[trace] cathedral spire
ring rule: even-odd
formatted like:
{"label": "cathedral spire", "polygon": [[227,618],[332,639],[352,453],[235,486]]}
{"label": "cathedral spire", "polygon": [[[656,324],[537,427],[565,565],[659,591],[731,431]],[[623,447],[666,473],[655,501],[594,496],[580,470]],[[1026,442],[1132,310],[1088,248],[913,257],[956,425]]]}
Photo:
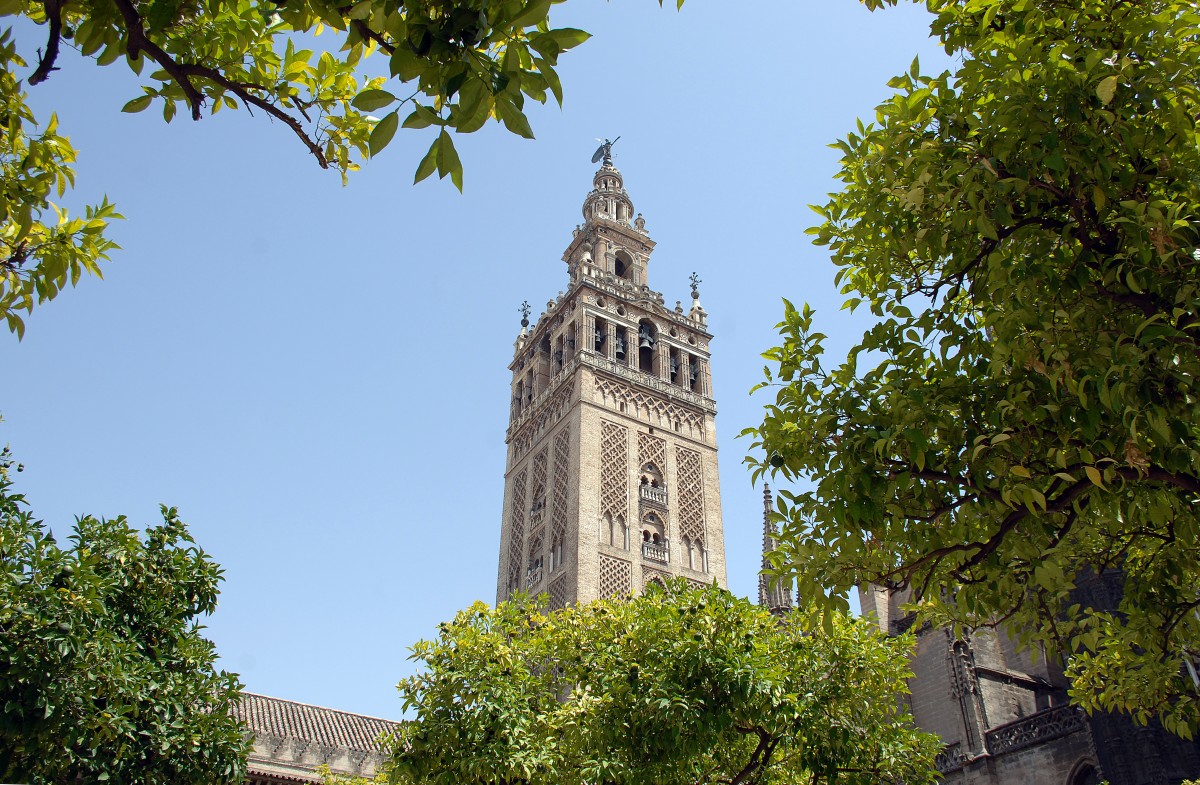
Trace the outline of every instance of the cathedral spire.
{"label": "cathedral spire", "polygon": [[[759,605],[767,608],[773,613],[778,614],[787,612],[792,608],[793,602],[790,589],[790,580],[786,585],[783,579],[774,579],[764,573],[759,575]],[[768,553],[776,547],[776,531],[771,519],[773,507],[773,496],[768,486],[764,485],[763,536],[763,547],[762,568],[765,572],[769,567]]]}

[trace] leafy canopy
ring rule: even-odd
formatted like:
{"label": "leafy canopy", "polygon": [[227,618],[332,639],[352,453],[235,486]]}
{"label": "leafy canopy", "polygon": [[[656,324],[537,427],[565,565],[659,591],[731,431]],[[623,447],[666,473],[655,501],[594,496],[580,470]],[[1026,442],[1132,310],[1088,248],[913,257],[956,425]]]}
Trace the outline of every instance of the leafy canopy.
{"label": "leafy canopy", "polygon": [[652,583],[645,595],[629,600],[606,600],[545,614],[536,600],[521,596],[492,608],[478,602],[441,627],[439,639],[416,644],[413,657],[425,670],[399,683],[400,693],[416,719],[400,726],[390,744],[390,782],[399,783],[658,785],[716,783],[874,783],[882,781],[932,782],[936,738],[915,730],[900,705],[911,638],[886,639],[868,622],[837,616],[825,630],[810,626],[811,616],[798,613],[782,619],[719,588],[693,589],[681,580],[663,589]]}
{"label": "leafy canopy", "polygon": [[[1126,711],[1188,737],[1200,721],[1200,695],[1186,667],[1200,652],[1200,251],[1200,13],[1186,0],[928,0],[933,32],[960,64],[953,72],[923,76],[918,64],[889,83],[896,93],[876,109],[875,120],[840,140],[842,191],[820,207],[814,242],[829,248],[850,310],[865,303],[877,319],[842,363],[827,368],[811,309],[787,304],[765,384],[778,390],[754,436],[765,457],[749,459],[757,472],[811,481],[810,490],[785,496],[779,510],[786,523],[777,560],[782,572],[796,575],[806,596],[835,607],[852,585],[870,582],[913,589],[919,609],[932,621],[978,625],[1001,620],[1066,659],[1074,700],[1090,710]],[[1075,585],[1084,576],[1115,573],[1124,584],[1118,603],[1083,603]]]}
{"label": "leafy canopy", "polygon": [[123,519],[79,518],[69,547],[62,548],[44,525],[32,518],[22,496],[13,492],[9,474],[14,467],[6,449],[0,456],[0,781],[39,784],[112,782],[234,784],[243,782],[248,743],[231,711],[241,689],[235,675],[214,669],[215,647],[201,635],[198,618],[215,610],[221,570],[192,540],[174,509],[163,509],[164,522],[140,534]]}
{"label": "leafy canopy", "polygon": [[[438,130],[414,177],[418,182],[436,172],[462,189],[463,168],[450,133],[472,133],[493,120],[521,137],[534,138],[524,108],[527,98],[544,104],[551,94],[561,106],[563,91],[556,69],[559,56],[590,37],[584,30],[550,27],[550,7],[565,0],[361,0],[343,3],[324,0],[0,0],[0,16],[26,17],[44,28],[46,39],[27,81],[31,87],[53,77],[62,47],[72,47],[101,66],[122,61],[143,80],[142,92],[123,105],[126,113],[158,108],[169,123],[178,113],[199,121],[204,114],[242,107],[280,122],[322,167],[337,169],[344,177],[358,168],[357,160],[380,154],[400,128]],[[54,117],[40,134],[19,83],[18,69],[25,69],[7,31],[0,35],[0,221],[0,315],[19,336],[24,328],[20,313],[56,296],[69,280],[73,285],[84,271],[99,276],[99,264],[115,246],[102,236],[108,221],[119,217],[107,202],[85,209],[85,219],[72,219],[48,200],[53,189],[61,197],[73,180],[74,149],[57,131]],[[374,51],[387,56],[388,76],[367,76],[360,61]],[[331,50],[311,49],[314,36],[325,33],[336,39]]]}

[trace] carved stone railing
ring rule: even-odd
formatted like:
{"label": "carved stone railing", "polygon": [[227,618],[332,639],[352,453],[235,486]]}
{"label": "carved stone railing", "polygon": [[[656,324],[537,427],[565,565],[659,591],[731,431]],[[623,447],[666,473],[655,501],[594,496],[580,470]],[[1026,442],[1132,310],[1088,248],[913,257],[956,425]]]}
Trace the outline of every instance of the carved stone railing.
{"label": "carved stone railing", "polygon": [[1086,717],[1080,710],[1072,706],[1060,706],[1044,710],[998,727],[987,732],[986,737],[986,749],[994,756],[1014,751],[1067,735],[1086,728]]}
{"label": "carved stone railing", "polygon": [[714,400],[686,389],[644,372],[638,371],[594,353],[585,351],[578,356],[582,363],[663,394],[669,400],[682,401],[697,407],[706,412],[715,414],[716,408]]}
{"label": "carved stone railing", "polygon": [[669,563],[669,549],[667,543],[663,542],[659,543],[649,542],[642,542],[642,555],[646,560],[664,563]]}
{"label": "carved stone railing", "polygon": [[542,565],[539,564],[527,569],[525,588],[529,589],[535,587],[541,582],[543,573]]}
{"label": "carved stone railing", "polygon": [[934,763],[936,769],[943,774],[946,774],[957,770],[963,767],[968,759],[961,749],[961,743],[957,741],[945,746],[942,751],[937,754]]}
{"label": "carved stone railing", "polygon": [[640,485],[640,495],[642,499],[665,507],[668,503],[668,494],[666,489],[649,485]]}

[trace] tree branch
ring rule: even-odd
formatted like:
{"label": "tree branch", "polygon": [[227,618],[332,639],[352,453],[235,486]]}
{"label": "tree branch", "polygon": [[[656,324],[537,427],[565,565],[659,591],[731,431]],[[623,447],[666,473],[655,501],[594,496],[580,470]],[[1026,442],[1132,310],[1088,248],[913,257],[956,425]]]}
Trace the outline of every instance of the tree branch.
{"label": "tree branch", "polygon": [[38,66],[28,80],[29,85],[35,85],[45,81],[49,77],[50,73],[59,69],[54,65],[59,53],[62,27],[61,10],[61,0],[44,0],[43,4],[48,22],[49,34],[44,55],[39,49],[39,61]]}
{"label": "tree branch", "polygon": [[180,86],[190,107],[193,120],[201,120],[201,108],[205,99],[193,82],[192,77],[206,79],[237,95],[247,107],[255,106],[284,123],[293,130],[315,157],[322,168],[328,168],[329,163],[319,145],[307,133],[300,121],[276,105],[251,91],[266,89],[261,86],[235,82],[216,69],[196,63],[179,63],[148,37],[145,32],[142,19],[130,0],[113,0],[125,23],[127,32],[127,52],[131,58],[140,56],[143,51],[154,59]]}

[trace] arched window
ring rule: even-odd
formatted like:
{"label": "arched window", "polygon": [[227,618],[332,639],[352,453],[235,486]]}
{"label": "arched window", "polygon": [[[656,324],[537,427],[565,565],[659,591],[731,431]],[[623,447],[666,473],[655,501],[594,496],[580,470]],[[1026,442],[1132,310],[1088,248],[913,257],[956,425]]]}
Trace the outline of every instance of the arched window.
{"label": "arched window", "polygon": [[643,319],[638,324],[638,347],[639,369],[645,373],[655,373],[655,349],[657,341],[657,332],[653,324],[648,320]]}
{"label": "arched window", "polygon": [[633,261],[630,255],[626,252],[622,250],[615,253],[614,273],[617,277],[628,280],[632,280],[633,270]]}

